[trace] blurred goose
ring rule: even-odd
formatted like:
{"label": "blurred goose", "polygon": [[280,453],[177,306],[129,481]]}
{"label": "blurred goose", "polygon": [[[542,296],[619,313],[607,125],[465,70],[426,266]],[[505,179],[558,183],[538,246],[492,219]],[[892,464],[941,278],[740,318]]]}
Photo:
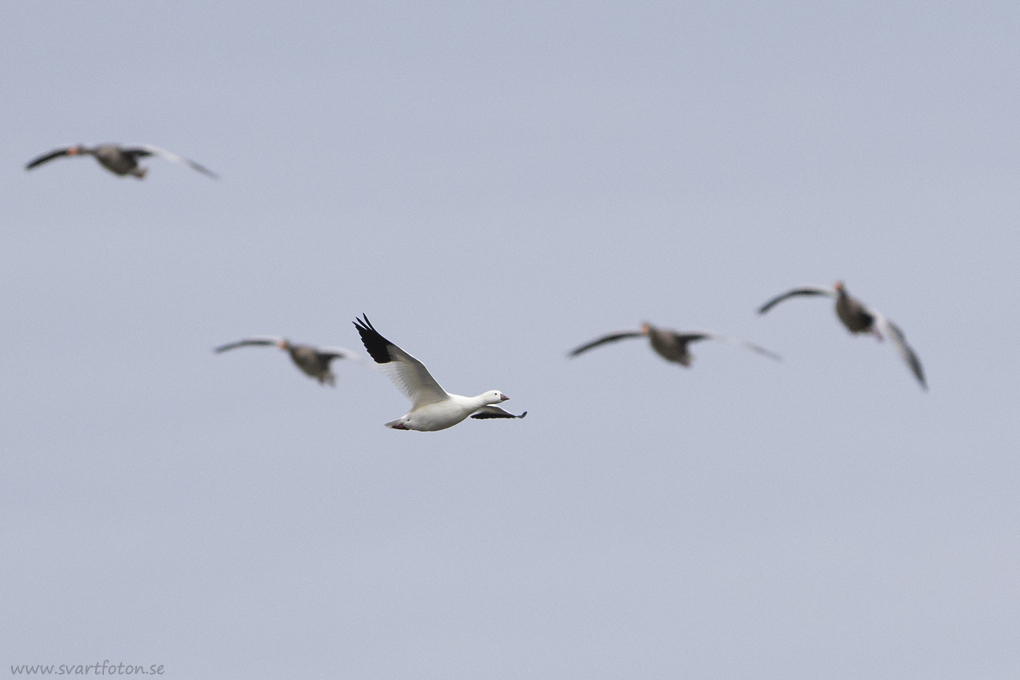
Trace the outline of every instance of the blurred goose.
{"label": "blurred goose", "polygon": [[506,418],[525,418],[527,411],[518,416],[510,413],[494,405],[510,399],[499,391],[491,390],[475,397],[468,397],[447,393],[430,374],[422,363],[379,334],[364,315],[354,323],[370,356],[380,365],[397,387],[412,403],[411,411],[400,418],[384,424],[389,428],[401,430],[436,431],[451,427],[470,417],[477,419]]}
{"label": "blurred goose", "polygon": [[220,346],[214,349],[217,354],[240,347],[253,346],[275,346],[288,352],[295,365],[307,375],[318,380],[322,384],[328,384],[335,387],[335,376],[330,367],[331,362],[336,359],[351,359],[360,360],[360,355],[342,348],[319,348],[309,345],[293,344],[284,338],[269,337],[265,336],[245,339]]}
{"label": "blurred goose", "polygon": [[743,341],[710,332],[680,332],[658,328],[648,323],[643,323],[640,331],[628,331],[609,334],[573,349],[568,355],[574,357],[599,346],[625,339],[648,336],[652,348],[664,359],[689,367],[694,357],[687,348],[690,343],[708,339],[719,340],[751,350],[775,360],[782,360],[779,356],[759,346]]}
{"label": "blurred goose", "polygon": [[139,167],[137,159],[155,155],[174,162],[181,163],[214,179],[218,179],[217,175],[198,163],[165,150],[151,145],[140,145],[129,148],[114,144],[104,144],[93,147],[79,145],[55,150],[37,158],[26,165],[27,171],[54,159],[65,156],[80,156],[91,155],[106,169],[119,176],[131,175],[143,180],[148,168]]}
{"label": "blurred goose", "polygon": [[880,342],[883,338],[883,333],[890,338],[902,358],[906,362],[923,389],[927,390],[923,369],[919,359],[906,341],[903,332],[894,324],[877,311],[866,306],[862,302],[848,294],[842,281],[837,281],[831,289],[809,286],[793,289],[770,300],[758,310],[758,314],[764,314],[777,304],[789,298],[801,296],[824,296],[835,298],[835,311],[844,326],[853,334],[866,333],[874,335]]}

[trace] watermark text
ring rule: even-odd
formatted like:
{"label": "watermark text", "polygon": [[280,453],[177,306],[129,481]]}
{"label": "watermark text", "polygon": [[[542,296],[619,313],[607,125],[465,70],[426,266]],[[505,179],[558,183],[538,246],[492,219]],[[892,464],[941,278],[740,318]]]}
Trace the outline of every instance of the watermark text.
{"label": "watermark text", "polygon": [[164,675],[164,664],[152,664],[148,666],[121,663],[112,665],[109,660],[104,660],[101,664],[97,662],[93,664],[26,665],[10,666],[12,675],[80,675],[84,676],[125,675]]}

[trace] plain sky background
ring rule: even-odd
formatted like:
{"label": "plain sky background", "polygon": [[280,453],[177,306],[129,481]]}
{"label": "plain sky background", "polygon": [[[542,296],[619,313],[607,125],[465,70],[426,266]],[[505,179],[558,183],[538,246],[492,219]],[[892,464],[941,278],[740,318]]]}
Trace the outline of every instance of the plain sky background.
{"label": "plain sky background", "polygon": [[[1020,5],[1014,2],[247,2],[10,2],[0,23],[0,206],[0,451],[0,674],[17,664],[164,663],[167,678],[650,678],[915,679],[1020,677],[1020,471],[1017,254],[1020,249]],[[364,311],[384,335],[425,362],[445,389],[467,395],[500,388],[525,421],[470,421],[436,434],[385,430],[409,405],[380,372],[341,361],[335,390],[317,385],[271,347],[213,355],[213,346],[258,333],[362,350],[351,321]],[[761,318],[755,308],[784,289],[838,280],[901,326],[926,367],[931,391],[923,393],[891,346],[845,332],[825,299],[792,300]],[[781,364],[721,343],[697,343],[693,369],[667,364],[636,340],[567,360],[566,351],[605,332],[635,328],[644,320],[675,329],[708,329],[756,342],[784,356]],[[24,163],[58,146],[112,142],[158,144],[220,172],[220,182],[156,158],[145,181],[112,176],[90,159],[62,159],[26,174]]]}

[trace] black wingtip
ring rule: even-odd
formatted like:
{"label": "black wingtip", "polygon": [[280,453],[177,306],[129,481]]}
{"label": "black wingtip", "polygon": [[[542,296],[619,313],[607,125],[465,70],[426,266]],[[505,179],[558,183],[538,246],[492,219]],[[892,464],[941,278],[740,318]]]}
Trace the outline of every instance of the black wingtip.
{"label": "black wingtip", "polygon": [[214,180],[220,180],[220,175],[196,163],[192,166],[201,173],[205,175]]}
{"label": "black wingtip", "polygon": [[361,337],[363,344],[371,357],[377,363],[382,364],[389,363],[391,360],[387,346],[392,344],[374,329],[366,314],[363,313],[361,318],[356,318],[354,324]]}
{"label": "black wingtip", "polygon": [[192,167],[192,168],[210,178],[214,180],[218,181],[222,178],[218,174],[196,163]]}

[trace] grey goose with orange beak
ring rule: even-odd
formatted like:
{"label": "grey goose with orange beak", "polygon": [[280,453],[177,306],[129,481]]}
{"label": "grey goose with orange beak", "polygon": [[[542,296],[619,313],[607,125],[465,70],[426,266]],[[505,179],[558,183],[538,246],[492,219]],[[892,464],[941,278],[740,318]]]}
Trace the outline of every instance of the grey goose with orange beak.
{"label": "grey goose with orange beak", "polygon": [[139,145],[132,147],[125,147],[114,144],[103,144],[93,147],[79,145],[55,150],[33,160],[26,165],[26,171],[55,159],[66,156],[92,156],[106,169],[119,176],[130,175],[143,180],[148,170],[138,165],[138,159],[151,156],[159,156],[170,161],[183,164],[214,179],[218,179],[217,175],[200,164],[161,148],[149,145]]}
{"label": "grey goose with orange beak", "polygon": [[397,419],[384,424],[388,428],[402,430],[437,431],[451,427],[470,417],[477,419],[508,418],[525,418],[527,411],[518,416],[510,413],[495,405],[510,399],[498,390],[491,390],[475,397],[468,397],[447,393],[431,375],[421,362],[379,334],[365,315],[354,322],[366,349],[375,362],[380,365],[397,387],[412,403],[411,411]]}
{"label": "grey goose with orange beak", "polygon": [[792,297],[807,296],[826,296],[835,299],[835,309],[837,316],[850,333],[855,334],[864,333],[873,335],[881,342],[883,335],[888,336],[924,390],[928,389],[920,360],[906,341],[903,332],[892,322],[887,319],[878,311],[868,307],[848,293],[842,281],[837,281],[831,289],[809,286],[793,289],[772,299],[759,308],[758,313],[764,314],[777,304]]}
{"label": "grey goose with orange beak", "polygon": [[342,348],[318,348],[310,345],[294,344],[283,338],[263,336],[245,339],[220,346],[214,349],[215,353],[220,353],[241,347],[252,346],[274,346],[289,353],[293,362],[300,370],[320,383],[335,386],[335,376],[330,367],[332,361],[338,359],[347,359],[362,360],[358,354]]}

